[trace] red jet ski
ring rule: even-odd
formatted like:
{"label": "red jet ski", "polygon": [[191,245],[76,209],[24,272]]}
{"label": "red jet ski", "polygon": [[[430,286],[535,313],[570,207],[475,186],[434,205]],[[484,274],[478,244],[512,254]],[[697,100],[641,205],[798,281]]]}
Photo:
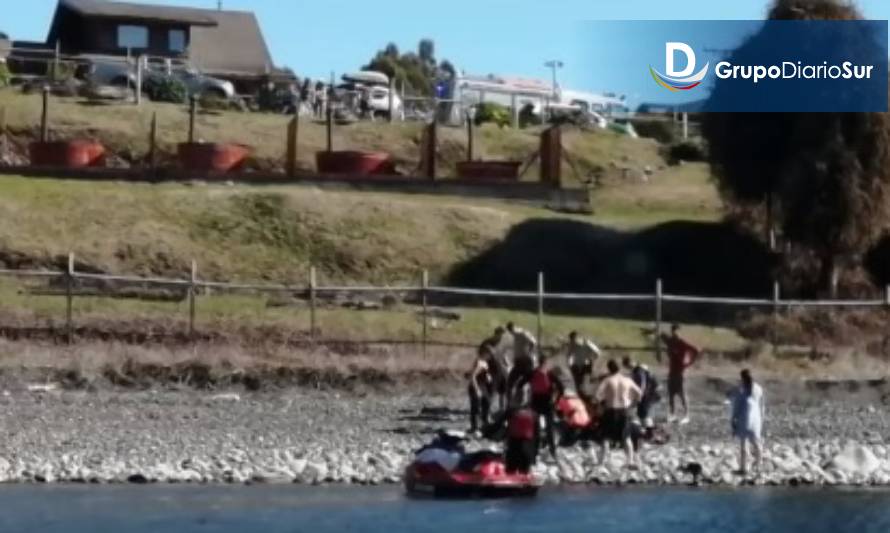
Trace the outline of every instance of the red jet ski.
{"label": "red jet ski", "polygon": [[442,498],[499,498],[532,497],[536,495],[542,484],[533,474],[507,474],[502,457],[496,454],[471,454],[468,461],[461,461],[461,465],[450,472],[438,463],[420,463],[416,461],[407,467],[404,477],[405,486],[409,495]]}

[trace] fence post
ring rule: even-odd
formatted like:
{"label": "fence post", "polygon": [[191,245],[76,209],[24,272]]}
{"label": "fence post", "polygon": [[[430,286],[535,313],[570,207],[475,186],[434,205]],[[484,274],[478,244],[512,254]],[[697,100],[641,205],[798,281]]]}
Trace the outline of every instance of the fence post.
{"label": "fence post", "polygon": [[6,126],[6,107],[2,106],[0,109],[0,152],[6,152],[7,143]]}
{"label": "fence post", "polygon": [[191,144],[195,142],[195,126],[198,100],[197,95],[192,95],[190,99],[189,120],[188,143]]}
{"label": "fence post", "polygon": [[195,336],[196,303],[197,268],[197,262],[192,259],[190,277],[190,282],[188,294],[189,306],[189,328],[188,330],[190,339],[194,340]]}
{"label": "fence post", "polygon": [[890,285],[885,286],[885,304],[890,307]]}
{"label": "fence post", "polygon": [[309,276],[310,308],[310,338],[312,342],[316,342],[316,288],[317,286],[316,269],[314,266],[310,268]]}
{"label": "fence post", "polygon": [[144,56],[140,55],[137,58],[136,78],[135,97],[135,103],[137,106],[141,106],[142,100],[143,68]]}
{"label": "fence post", "polygon": [[49,101],[50,90],[48,86],[44,86],[42,93],[42,103],[41,124],[40,141],[44,143],[48,141],[49,127],[48,123]]}
{"label": "fence post", "polygon": [[473,120],[469,113],[467,115],[467,136],[468,140],[467,149],[467,161],[474,161],[474,129]]}
{"label": "fence post", "polygon": [[157,169],[157,112],[153,112],[152,118],[150,126],[149,143],[149,165],[152,177],[155,178]]}
{"label": "fence post", "polygon": [[543,320],[544,308],[545,286],[544,272],[539,272],[538,277],[538,291],[537,330],[538,346],[542,348],[544,344],[543,335]]}
{"label": "fence post", "polygon": [[428,298],[429,274],[427,270],[422,271],[421,287],[422,313],[422,353],[425,358],[427,356],[428,334],[428,322],[429,318],[428,311]]}
{"label": "fence post", "polygon": [[69,253],[66,276],[66,340],[69,345],[73,342],[73,288],[75,272],[74,265],[74,252]]}
{"label": "fence post", "polygon": [[655,334],[654,336],[655,352],[657,362],[661,363],[662,359],[662,353],[661,336],[663,317],[663,284],[660,278],[656,280],[655,301]]}
{"label": "fence post", "polygon": [[773,284],[773,326],[771,329],[771,343],[775,346],[777,343],[776,327],[779,316],[781,296],[781,290],[779,281],[775,280]]}
{"label": "fence post", "polygon": [[299,126],[299,113],[296,113],[294,117],[289,123],[287,133],[287,173],[288,177],[293,178],[296,176],[297,170],[298,148]]}

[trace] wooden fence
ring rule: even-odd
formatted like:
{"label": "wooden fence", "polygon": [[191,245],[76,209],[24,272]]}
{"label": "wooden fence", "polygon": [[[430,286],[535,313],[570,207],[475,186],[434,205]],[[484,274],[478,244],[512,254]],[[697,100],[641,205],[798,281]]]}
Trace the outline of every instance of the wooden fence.
{"label": "wooden fence", "polygon": [[[430,285],[428,271],[423,271],[418,277],[420,283],[416,285],[383,286],[359,285],[339,286],[318,284],[316,268],[310,268],[305,279],[291,284],[237,283],[203,280],[199,278],[197,262],[193,261],[189,275],[181,278],[149,277],[99,274],[80,272],[75,269],[75,257],[73,253],[68,256],[67,269],[58,271],[44,270],[0,269],[0,276],[23,279],[64,279],[65,313],[65,331],[68,342],[72,342],[74,337],[73,303],[76,296],[75,289],[78,280],[87,280],[161,286],[167,288],[179,288],[185,292],[188,305],[188,335],[194,339],[196,331],[196,300],[199,290],[208,289],[273,294],[285,294],[303,293],[308,300],[309,314],[309,334],[312,342],[318,341],[317,312],[319,308],[319,297],[325,294],[355,294],[380,293],[411,295],[421,308],[422,313],[420,343],[425,353],[429,342],[430,297],[436,295],[449,295],[494,298],[502,300],[523,299],[536,301],[537,333],[540,345],[544,346],[544,320],[547,301],[627,302],[644,303],[650,302],[653,306],[652,324],[656,332],[661,331],[664,320],[663,306],[668,303],[697,304],[737,307],[771,309],[776,315],[784,308],[890,308],[890,285],[886,288],[884,298],[863,300],[803,300],[782,298],[779,283],[774,283],[772,298],[728,298],[670,294],[664,292],[662,281],[658,279],[652,293],[547,293],[545,274],[539,273],[536,291],[504,291]],[[651,348],[660,359],[660,343],[656,341]]]}

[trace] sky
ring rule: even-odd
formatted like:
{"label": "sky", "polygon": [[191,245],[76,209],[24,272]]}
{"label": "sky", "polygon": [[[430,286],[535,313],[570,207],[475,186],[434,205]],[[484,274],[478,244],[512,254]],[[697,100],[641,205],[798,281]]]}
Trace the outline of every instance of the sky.
{"label": "sky", "polygon": [[[589,28],[579,31],[582,21],[611,20],[686,20],[763,19],[768,0],[452,0],[436,2],[404,0],[222,0],[225,9],[254,11],[258,17],[276,64],[292,68],[299,76],[328,79],[333,71],[338,74],[357,70],[390,41],[396,43],[401,50],[414,50],[421,38],[431,38],[436,43],[436,58],[447,59],[467,73],[511,75],[550,80],[551,73],[543,64],[553,58],[565,63],[557,75],[561,87],[597,92],[608,91],[626,95],[637,102],[658,97],[659,89],[654,83],[628,85],[628,79],[615,69],[603,67],[594,56],[608,54],[609,38],[599,38]],[[44,40],[56,4],[56,0],[27,0],[15,2],[15,9],[5,9],[0,30],[19,40]],[[890,20],[890,0],[858,0],[857,4],[869,19]],[[141,0],[145,3],[215,8],[218,0]]]}

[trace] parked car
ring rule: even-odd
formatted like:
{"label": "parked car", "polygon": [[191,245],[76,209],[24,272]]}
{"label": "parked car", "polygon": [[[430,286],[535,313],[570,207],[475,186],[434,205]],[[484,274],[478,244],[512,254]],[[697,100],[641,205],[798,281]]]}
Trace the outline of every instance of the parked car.
{"label": "parked car", "polygon": [[[206,96],[210,95],[226,100],[233,99],[236,95],[234,85],[230,82],[204,75],[186,62],[170,60],[156,59],[148,61],[143,70],[143,86],[150,81],[160,81],[170,78],[176,79],[184,84],[190,95]],[[136,66],[125,61],[109,60],[92,60],[87,77],[88,82],[98,85],[136,86],[137,81]]]}

